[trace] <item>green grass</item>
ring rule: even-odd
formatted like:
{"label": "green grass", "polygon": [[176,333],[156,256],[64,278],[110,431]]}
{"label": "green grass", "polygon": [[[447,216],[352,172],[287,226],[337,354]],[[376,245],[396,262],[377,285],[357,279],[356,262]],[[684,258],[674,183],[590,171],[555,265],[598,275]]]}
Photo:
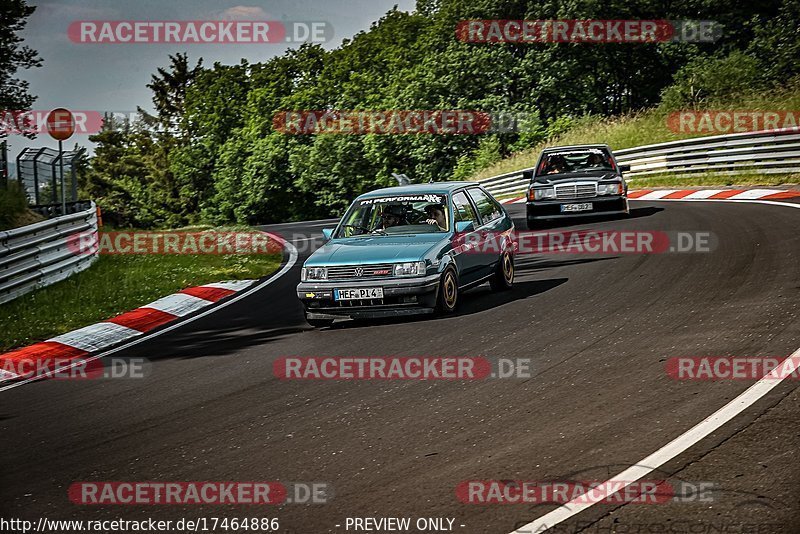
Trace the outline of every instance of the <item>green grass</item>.
{"label": "green grass", "polygon": [[[613,118],[587,117],[579,121],[577,125],[562,135],[510,156],[474,174],[470,179],[479,180],[535,166],[542,148],[550,146],[597,143],[607,143],[614,151],[638,146],[703,136],[705,134],[676,134],[666,125],[670,111],[660,108],[649,110]],[[800,110],[800,90],[790,87],[782,90],[765,91],[757,94],[732,97],[720,104],[710,103],[703,109],[752,110]],[[767,175],[759,177],[750,177],[748,182],[741,182],[739,177],[732,185],[776,185],[784,182],[786,178],[778,175]],[[680,179],[680,185],[705,185],[695,181],[699,177],[685,176]],[[725,185],[725,180],[733,180],[733,177],[723,177],[720,182],[706,185]],[[797,183],[796,175],[793,183]]]}
{"label": "green grass", "polygon": [[37,290],[0,306],[0,352],[37,342],[112,317],[188,287],[225,280],[254,279],[274,272],[281,263],[280,254],[253,254],[249,255],[103,255],[88,269],[54,285]]}

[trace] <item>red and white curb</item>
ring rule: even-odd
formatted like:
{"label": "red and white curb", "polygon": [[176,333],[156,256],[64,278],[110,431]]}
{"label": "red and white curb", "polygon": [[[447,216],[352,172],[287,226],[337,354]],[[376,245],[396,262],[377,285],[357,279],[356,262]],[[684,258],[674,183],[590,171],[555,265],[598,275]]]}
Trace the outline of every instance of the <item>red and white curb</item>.
{"label": "red and white curb", "polygon": [[80,359],[146,333],[209,306],[254,284],[256,280],[243,280],[208,284],[203,286],[191,287],[105,321],[75,330],[27,347],[0,355],[0,382],[21,377],[10,370],[34,369],[44,373],[57,371],[53,367],[57,360],[59,367],[71,361]]}
{"label": "red and white curb", "polygon": [[[652,190],[644,189],[630,191],[627,197],[631,200],[749,200],[774,200],[800,197],[800,191],[796,190],[764,189],[710,189]],[[522,196],[503,201],[503,204],[525,203],[526,197]]]}

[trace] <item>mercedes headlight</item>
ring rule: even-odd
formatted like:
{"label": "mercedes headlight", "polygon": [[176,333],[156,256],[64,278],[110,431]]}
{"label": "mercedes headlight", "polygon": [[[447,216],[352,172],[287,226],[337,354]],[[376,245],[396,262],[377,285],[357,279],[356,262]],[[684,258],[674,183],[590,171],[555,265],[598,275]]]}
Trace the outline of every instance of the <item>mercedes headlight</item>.
{"label": "mercedes headlight", "polygon": [[394,264],[393,271],[393,275],[397,277],[410,276],[420,276],[425,274],[426,266],[424,261],[401,263]]}
{"label": "mercedes headlight", "polygon": [[533,189],[533,200],[541,200],[556,199],[555,190],[552,186],[548,188],[537,188]]}
{"label": "mercedes headlight", "polygon": [[618,195],[622,194],[622,183],[611,183],[607,184],[598,184],[598,195]]}

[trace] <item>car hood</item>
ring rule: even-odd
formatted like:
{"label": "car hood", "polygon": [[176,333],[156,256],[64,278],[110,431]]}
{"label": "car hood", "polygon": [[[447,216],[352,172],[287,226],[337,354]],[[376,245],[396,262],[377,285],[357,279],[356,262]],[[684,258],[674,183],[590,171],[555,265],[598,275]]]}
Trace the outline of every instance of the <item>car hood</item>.
{"label": "car hood", "polygon": [[[615,171],[605,170],[601,170],[595,171],[569,173],[555,176],[549,175],[537,176],[535,181],[533,182],[535,185],[556,184],[567,182],[586,180],[595,181],[605,179],[609,180],[614,179],[619,179],[619,175]],[[543,181],[547,179],[547,183]]]}
{"label": "car hood", "polygon": [[314,252],[308,259],[305,264],[309,266],[327,266],[409,262],[422,260],[433,249],[449,244],[449,234],[417,234],[404,236],[375,236],[337,239],[330,241]]}

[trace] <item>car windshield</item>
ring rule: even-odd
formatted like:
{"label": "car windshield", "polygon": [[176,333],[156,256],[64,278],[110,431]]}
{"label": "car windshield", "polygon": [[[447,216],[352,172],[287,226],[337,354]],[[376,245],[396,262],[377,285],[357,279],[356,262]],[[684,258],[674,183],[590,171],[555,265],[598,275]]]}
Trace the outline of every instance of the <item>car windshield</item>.
{"label": "car windshield", "polygon": [[448,232],[450,225],[447,195],[425,194],[421,195],[404,195],[366,198],[355,200],[343,218],[335,237],[347,237]]}
{"label": "car windshield", "polygon": [[544,156],[537,171],[537,175],[548,175],[597,171],[614,170],[614,166],[609,154],[605,150],[599,149],[577,149],[579,150],[562,151],[549,153]]}

